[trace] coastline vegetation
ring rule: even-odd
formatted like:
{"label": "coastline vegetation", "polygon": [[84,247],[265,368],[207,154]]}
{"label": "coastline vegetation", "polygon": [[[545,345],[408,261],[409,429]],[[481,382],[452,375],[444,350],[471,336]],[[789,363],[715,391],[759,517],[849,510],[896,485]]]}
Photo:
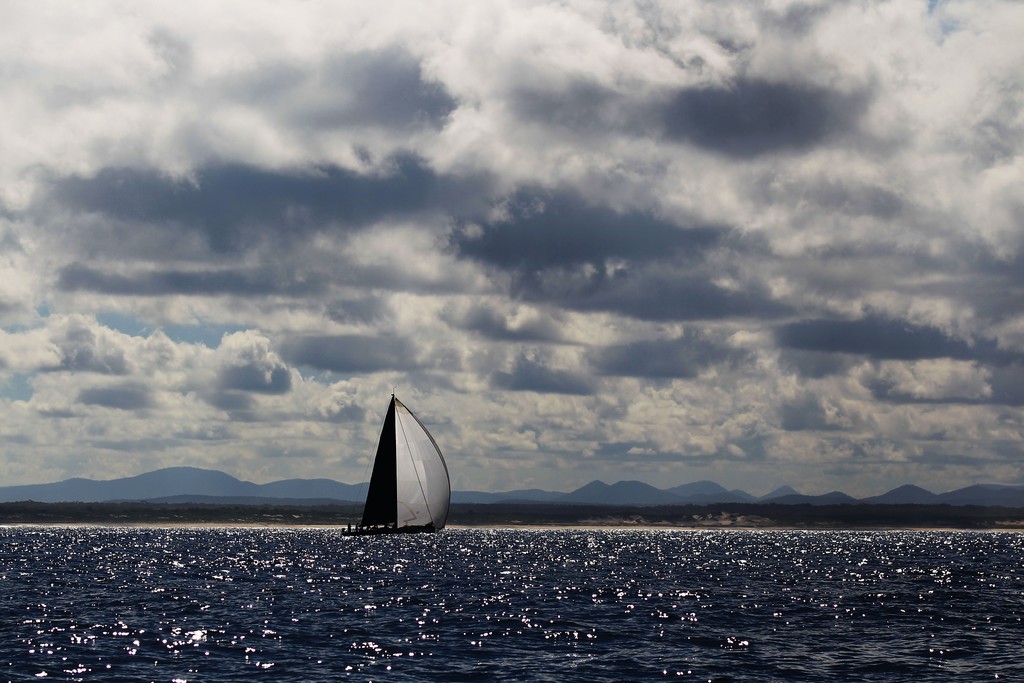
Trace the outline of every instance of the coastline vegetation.
{"label": "coastline vegetation", "polygon": [[[651,506],[610,506],[532,503],[528,504],[452,504],[448,525],[491,527],[518,526],[569,526],[696,528],[769,528],[858,529],[909,528],[930,529],[1024,529],[1024,508],[906,504],[900,505],[843,504],[836,505],[731,504]],[[363,506],[355,503],[321,504],[273,504],[109,502],[97,503],[45,503],[28,501],[0,503],[0,525],[34,524],[173,525],[345,526],[359,522]]]}

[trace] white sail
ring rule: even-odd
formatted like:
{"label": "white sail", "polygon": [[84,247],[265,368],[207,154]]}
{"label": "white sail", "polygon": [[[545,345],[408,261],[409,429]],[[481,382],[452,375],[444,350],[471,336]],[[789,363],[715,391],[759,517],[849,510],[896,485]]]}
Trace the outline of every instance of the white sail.
{"label": "white sail", "polygon": [[436,529],[444,528],[450,503],[450,482],[447,468],[440,450],[427,430],[405,405],[395,399],[395,447],[397,478],[397,527],[431,525]]}

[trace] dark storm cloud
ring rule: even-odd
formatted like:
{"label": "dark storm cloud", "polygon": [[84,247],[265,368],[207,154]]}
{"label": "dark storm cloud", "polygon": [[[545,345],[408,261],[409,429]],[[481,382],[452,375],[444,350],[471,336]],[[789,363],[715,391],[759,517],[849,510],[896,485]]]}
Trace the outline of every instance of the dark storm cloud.
{"label": "dark storm cloud", "polygon": [[77,402],[82,404],[98,406],[122,410],[142,410],[152,407],[154,403],[151,391],[145,387],[133,385],[84,389],[80,391]]}
{"label": "dark storm cloud", "polygon": [[848,94],[813,86],[772,82],[750,79],[738,79],[730,87],[714,88],[691,88],[680,91],[664,105],[662,116],[665,134],[672,139],[685,140],[705,149],[732,157],[747,158],[770,152],[807,149],[830,137],[853,130],[870,102],[870,93],[865,91]]}
{"label": "dark storm cloud", "polygon": [[873,398],[891,403],[935,405],[967,403],[972,404],[986,403],[990,401],[951,395],[936,397],[922,397],[900,390],[895,383],[879,378],[874,378],[861,383],[871,391]]}
{"label": "dark storm cloud", "polygon": [[90,177],[71,176],[53,180],[49,195],[57,206],[73,212],[92,213],[130,223],[167,225],[176,229],[200,230],[214,251],[245,251],[262,237],[288,242],[333,225],[361,227],[391,216],[402,216],[444,207],[456,210],[469,204],[478,193],[456,180],[439,177],[420,160],[410,155],[395,158],[383,175],[363,175],[337,167],[309,169],[305,172],[277,172],[236,164],[198,169],[193,181],[176,180],[149,169],[107,168]]}
{"label": "dark storm cloud", "polygon": [[754,285],[744,290],[726,289],[710,282],[723,274],[703,264],[710,253],[723,250],[748,251],[761,248],[754,240],[736,236],[724,227],[708,225],[679,226],[639,211],[621,212],[591,204],[572,193],[547,194],[523,191],[509,202],[507,220],[482,224],[479,231],[463,231],[453,235],[452,242],[458,254],[510,272],[513,296],[581,311],[612,312],[646,320],[688,320],[750,317],[773,318],[791,311]]}
{"label": "dark storm cloud", "polygon": [[540,393],[587,395],[594,393],[596,385],[592,379],[580,374],[555,368],[540,360],[534,360],[521,355],[516,360],[511,372],[497,372],[492,374],[490,380],[492,387],[513,391],[528,391]]}
{"label": "dark storm cloud", "polygon": [[[787,266],[791,272],[805,272],[807,286],[827,295],[840,289],[870,291],[883,281],[904,294],[948,301],[956,310],[969,310],[979,329],[1005,323],[1019,316],[1024,298],[1024,250],[1018,249],[1018,255],[1011,259],[1002,258],[976,239],[952,235],[940,253],[931,253],[926,239],[918,240],[920,246],[908,248],[879,243],[850,244],[813,250],[814,262],[810,267],[792,260]],[[1016,356],[1008,352],[993,352],[993,343],[984,341],[974,346],[977,359],[995,363],[1009,362]],[[965,356],[962,349],[954,358]]]}
{"label": "dark storm cloud", "polygon": [[323,91],[343,94],[343,102],[328,100],[311,111],[304,111],[302,118],[319,126],[334,127],[358,125],[398,129],[412,126],[425,125],[439,127],[443,121],[456,107],[457,103],[441,84],[424,80],[419,62],[411,55],[400,49],[393,48],[345,55],[336,59],[325,68],[318,84]]}
{"label": "dark storm cloud", "polygon": [[596,371],[603,375],[639,377],[654,379],[691,379],[697,377],[702,370],[712,365],[724,362],[736,362],[742,358],[742,353],[694,334],[687,334],[672,340],[644,340],[621,345],[611,346],[592,351],[587,357]]}
{"label": "dark storm cloud", "polygon": [[790,309],[786,305],[775,301],[758,287],[745,291],[726,289],[711,282],[710,275],[688,273],[685,263],[676,268],[669,263],[645,268],[622,269],[610,274],[603,271],[588,272],[560,270],[521,275],[514,283],[514,293],[527,299],[555,304],[580,311],[604,311],[646,320],[662,321],[673,320],[707,320],[743,317],[770,319],[790,314]]}
{"label": "dark storm cloud", "polygon": [[[1020,314],[1024,295],[1024,234],[1016,238],[1016,255],[1009,259],[1001,258],[990,250],[982,249],[970,244],[956,245],[958,260],[949,267],[959,266],[960,272],[968,274],[969,278],[954,278],[939,291],[945,295],[963,301],[969,305],[980,315],[994,322],[1003,322],[1016,317]],[[1022,211],[1017,225],[1024,225],[1024,209]]]}
{"label": "dark storm cloud", "polygon": [[509,99],[511,108],[519,118],[540,123],[546,126],[555,126],[577,132],[605,132],[620,128],[643,129],[644,125],[642,108],[613,90],[594,82],[578,80],[556,90],[531,88],[518,88]]}
{"label": "dark storm cloud", "polygon": [[234,414],[245,414],[253,408],[254,404],[253,398],[247,393],[235,391],[218,391],[207,393],[203,395],[204,400],[211,405],[221,410]]}
{"label": "dark storm cloud", "polygon": [[90,291],[113,295],[136,296],[161,296],[169,294],[202,295],[229,294],[242,297],[275,294],[295,296],[313,295],[323,290],[325,283],[321,277],[306,277],[282,276],[268,269],[240,269],[193,271],[168,270],[148,271],[130,275],[107,273],[82,264],[76,263],[60,269],[57,284],[59,289],[66,291]]}
{"label": "dark storm cloud", "polygon": [[629,440],[631,441],[609,441],[599,443],[594,452],[594,457],[619,461],[637,460],[644,461],[653,461],[674,460],[678,458],[680,454],[674,453],[667,454],[658,450],[656,443],[646,441]]}
{"label": "dark storm cloud", "polygon": [[328,305],[326,312],[327,317],[334,321],[347,324],[364,324],[376,322],[382,315],[385,303],[381,298],[372,296],[340,300],[335,301]]}
{"label": "dark storm cloud", "polygon": [[781,428],[787,431],[806,431],[837,430],[842,427],[835,420],[830,418],[823,405],[820,398],[812,395],[808,395],[797,401],[783,403],[780,409]]}
{"label": "dark storm cloud", "polygon": [[220,375],[220,385],[222,389],[271,394],[280,394],[287,393],[291,387],[291,375],[287,368],[281,366],[270,369],[254,364],[222,368]]}
{"label": "dark storm cloud", "polygon": [[450,314],[445,317],[446,322],[462,329],[479,334],[489,339],[500,341],[559,341],[562,336],[556,322],[550,317],[535,317],[513,327],[501,312],[485,304],[479,304],[473,306],[462,315]]}
{"label": "dark storm cloud", "polygon": [[[671,140],[684,140],[709,151],[736,158],[748,158],[776,151],[800,151],[854,130],[873,97],[870,89],[842,92],[809,84],[774,82],[750,78],[739,78],[727,86],[684,88],[659,99],[646,101],[617,91],[594,81],[577,79],[557,89],[525,87],[516,89],[509,98],[510,108],[519,118],[579,134],[605,134],[617,132],[645,138],[660,134]],[[789,18],[779,18],[780,25],[789,28],[816,19],[812,14],[795,13]]]}
{"label": "dark storm cloud", "polygon": [[1004,367],[994,369],[989,383],[992,390],[992,402],[1001,404],[1019,406],[1024,405],[1024,362],[1019,361]]}
{"label": "dark storm cloud", "polygon": [[482,224],[480,234],[465,232],[453,236],[454,246],[461,255],[503,268],[532,270],[583,263],[600,264],[610,257],[645,261],[671,254],[698,257],[717,244],[723,228],[711,226],[680,227],[643,212],[617,212],[609,208],[590,204],[579,196],[568,193],[550,194],[525,190],[508,201],[509,220]]}
{"label": "dark storm cloud", "polygon": [[829,376],[843,374],[853,366],[854,362],[850,357],[826,352],[812,351],[804,351],[792,349],[781,349],[779,357],[779,367],[787,372],[793,372],[805,378],[819,379]]}
{"label": "dark storm cloud", "polygon": [[281,354],[291,365],[302,365],[335,372],[352,373],[415,369],[417,365],[413,346],[405,339],[393,337],[360,335],[324,335],[299,337],[286,340],[281,346]]}
{"label": "dark storm cloud", "polygon": [[979,340],[972,344],[949,336],[940,329],[877,316],[871,316],[858,320],[835,320],[811,319],[783,325],[776,330],[776,340],[781,347],[798,350],[861,355],[876,359],[901,360],[915,360],[945,358],[960,360],[976,360],[995,363],[1008,363],[1014,356],[999,350],[992,340]]}

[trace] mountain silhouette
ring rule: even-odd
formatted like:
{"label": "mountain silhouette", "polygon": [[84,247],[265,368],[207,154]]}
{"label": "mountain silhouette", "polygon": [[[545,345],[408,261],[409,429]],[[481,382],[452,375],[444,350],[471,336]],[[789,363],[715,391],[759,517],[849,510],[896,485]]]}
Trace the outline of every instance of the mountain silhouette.
{"label": "mountain silhouette", "polygon": [[908,484],[896,488],[884,494],[862,499],[862,502],[868,503],[889,504],[934,504],[940,502],[940,497],[935,494],[920,487]]}
{"label": "mountain silhouette", "polygon": [[797,490],[792,487],[787,485],[783,485],[768,493],[760,497],[758,500],[762,502],[771,501],[786,496],[797,496],[802,495]]}
{"label": "mountain silhouette", "polygon": [[[41,502],[98,502],[126,501],[175,502],[211,502],[245,504],[274,503],[285,504],[362,503],[366,495],[367,484],[347,484],[324,478],[283,480],[262,484],[241,480],[223,472],[192,467],[170,467],[126,478],[106,480],[74,478],[53,483],[0,487],[0,502],[36,501]],[[496,503],[549,503],[637,506],[736,503],[804,504],[819,505],[866,504],[932,504],[1024,507],[1024,487],[993,484],[977,484],[938,495],[910,483],[879,495],[858,500],[840,491],[814,496],[799,494],[793,487],[783,486],[758,499],[742,490],[728,490],[713,481],[699,481],[663,490],[641,481],[622,481],[611,484],[596,480],[568,493],[538,489],[525,489],[502,492],[452,491],[453,503],[481,504]]]}
{"label": "mountain silhouette", "polygon": [[55,483],[0,487],[0,502],[28,501],[49,502],[83,502],[138,501],[176,498],[183,502],[200,502],[199,498],[247,498],[251,499],[268,498],[319,498],[343,501],[362,501],[365,495],[365,485],[348,485],[325,479],[307,480],[285,480],[261,485],[241,480],[219,471],[190,467],[170,467],[122,479],[102,480],[75,478]]}
{"label": "mountain silhouette", "polygon": [[720,495],[728,492],[723,486],[711,481],[704,480],[673,487],[665,490],[685,499],[698,496]]}
{"label": "mountain silhouette", "polygon": [[1024,488],[1000,485],[980,484],[959,489],[939,495],[939,502],[954,505],[980,505],[991,506],[1024,507]]}
{"label": "mountain silhouette", "polygon": [[668,491],[663,491],[643,482],[635,481],[622,481],[609,485],[601,481],[594,481],[556,499],[557,502],[568,503],[579,503],[609,505],[643,505],[679,504],[684,501],[678,496]]}

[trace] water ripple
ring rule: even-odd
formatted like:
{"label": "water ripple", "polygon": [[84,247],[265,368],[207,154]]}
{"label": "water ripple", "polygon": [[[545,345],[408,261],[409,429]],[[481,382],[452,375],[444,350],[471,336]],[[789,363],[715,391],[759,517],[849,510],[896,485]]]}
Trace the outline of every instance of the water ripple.
{"label": "water ripple", "polygon": [[1024,657],[1020,654],[1024,546],[1018,534],[955,532],[456,530],[425,536],[344,537],[332,530],[75,528],[0,528],[0,679],[213,681],[394,680],[609,681],[647,679],[772,681],[790,677],[810,681],[945,680],[954,675],[971,680],[1024,678]]}

